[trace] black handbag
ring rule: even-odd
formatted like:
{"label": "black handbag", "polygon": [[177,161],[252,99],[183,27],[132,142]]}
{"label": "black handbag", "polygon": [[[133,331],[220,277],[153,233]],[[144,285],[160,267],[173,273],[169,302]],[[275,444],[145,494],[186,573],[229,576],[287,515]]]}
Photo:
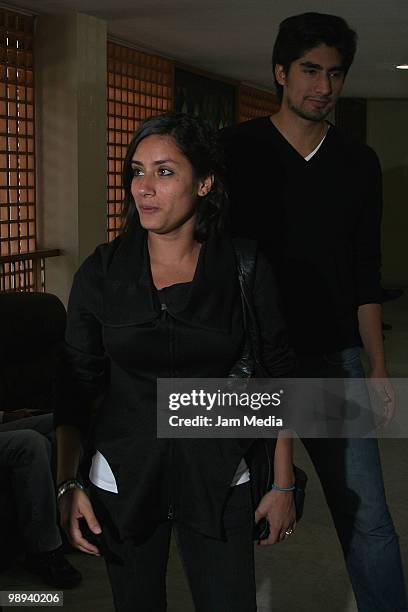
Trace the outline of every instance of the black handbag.
{"label": "black handbag", "polygon": [[[257,246],[255,242],[249,240],[235,239],[234,242],[243,311],[244,325],[246,333],[246,342],[247,354],[243,357],[246,361],[248,376],[263,377],[267,378],[268,374],[262,363],[260,333],[251,298],[255,279],[255,273]],[[308,476],[299,466],[294,465],[295,482],[294,499],[296,511],[296,522],[300,520],[303,514],[305,498],[305,492]],[[269,525],[265,517],[254,526],[253,538],[258,540],[267,538],[269,533]]]}

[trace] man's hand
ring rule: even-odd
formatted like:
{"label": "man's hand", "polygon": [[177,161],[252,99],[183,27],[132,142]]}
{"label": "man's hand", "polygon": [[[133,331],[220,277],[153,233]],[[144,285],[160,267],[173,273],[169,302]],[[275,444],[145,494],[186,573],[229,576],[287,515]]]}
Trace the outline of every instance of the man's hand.
{"label": "man's hand", "polygon": [[380,406],[380,421],[376,427],[387,427],[395,415],[395,392],[390,382],[386,366],[382,328],[382,311],[381,304],[375,303],[367,303],[359,306],[358,311],[359,329],[365,351],[368,357],[371,368],[371,372],[369,376],[370,385],[374,391],[377,402]]}
{"label": "man's hand", "polygon": [[374,392],[377,403],[382,411],[382,416],[380,413],[380,420],[376,427],[387,427],[391,422],[395,415],[396,405],[396,395],[395,390],[388,376],[388,373],[384,370],[379,371],[374,369],[370,374],[369,383]]}
{"label": "man's hand", "polygon": [[260,541],[260,545],[270,545],[286,539],[293,533],[296,527],[296,511],[294,501],[294,496],[292,492],[283,492],[273,489],[262,498],[255,513],[255,522],[258,523],[261,519],[265,517],[269,523],[270,531],[268,538]]}

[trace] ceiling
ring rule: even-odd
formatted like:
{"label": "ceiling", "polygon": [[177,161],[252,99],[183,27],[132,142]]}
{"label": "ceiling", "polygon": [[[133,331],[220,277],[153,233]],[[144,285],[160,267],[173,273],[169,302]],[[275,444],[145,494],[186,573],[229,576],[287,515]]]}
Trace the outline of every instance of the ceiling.
{"label": "ceiling", "polygon": [[309,10],[336,14],[344,17],[359,35],[359,45],[356,59],[348,76],[344,91],[345,96],[388,98],[408,98],[408,71],[396,70],[394,65],[408,62],[408,0],[311,0],[308,4],[301,0],[181,0],[82,0],[10,0],[6,5],[24,8],[39,13],[83,12],[107,21],[109,35],[116,39],[131,42],[137,46],[207,71],[249,83],[262,88],[271,89],[271,50],[279,22],[287,16]]}

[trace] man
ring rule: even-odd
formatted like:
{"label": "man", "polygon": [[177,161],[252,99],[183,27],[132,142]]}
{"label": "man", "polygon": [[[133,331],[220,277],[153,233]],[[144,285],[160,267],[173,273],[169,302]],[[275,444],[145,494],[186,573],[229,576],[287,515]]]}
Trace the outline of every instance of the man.
{"label": "man", "polygon": [[81,575],[65,558],[62,551],[62,542],[57,523],[56,499],[54,481],[51,466],[51,444],[50,439],[53,434],[53,414],[32,415],[33,411],[22,409],[8,412],[0,412],[0,471],[11,485],[19,532],[22,538],[26,554],[24,565],[28,570],[41,576],[48,585],[59,588],[70,588],[76,586],[82,579]]}
{"label": "man", "polygon": [[[366,146],[353,141],[325,120],[337,101],[356,50],[356,35],[340,17],[315,13],[306,13],[283,20],[273,51],[273,69],[281,109],[271,117],[259,118],[225,130],[222,135],[225,143],[230,189],[233,226],[236,234],[258,239],[274,266],[282,294],[291,341],[299,359],[298,375],[304,377],[333,377],[341,371],[345,378],[364,377],[359,348],[362,344],[369,359],[372,377],[384,398],[384,425],[392,419],[395,401],[385,365],[381,321],[381,290],[379,281],[382,192],[381,172],[376,154]],[[303,439],[320,478],[342,547],[358,606],[360,612],[408,611],[397,536],[386,504],[377,441],[373,439]]]}

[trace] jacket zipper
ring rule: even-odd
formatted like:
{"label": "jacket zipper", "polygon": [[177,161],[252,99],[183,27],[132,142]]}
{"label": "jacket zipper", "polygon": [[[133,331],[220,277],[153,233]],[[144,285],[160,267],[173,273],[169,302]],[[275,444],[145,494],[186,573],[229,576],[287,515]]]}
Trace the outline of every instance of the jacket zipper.
{"label": "jacket zipper", "polygon": [[[161,304],[162,314],[162,321],[167,320],[169,336],[169,349],[170,363],[169,374],[171,378],[175,378],[174,359],[174,324],[172,318],[168,313],[167,305],[163,303]],[[170,475],[170,496],[169,505],[167,513],[167,520],[174,520],[175,514],[172,500],[173,478],[173,466],[174,454],[173,441],[169,438],[169,453]]]}

